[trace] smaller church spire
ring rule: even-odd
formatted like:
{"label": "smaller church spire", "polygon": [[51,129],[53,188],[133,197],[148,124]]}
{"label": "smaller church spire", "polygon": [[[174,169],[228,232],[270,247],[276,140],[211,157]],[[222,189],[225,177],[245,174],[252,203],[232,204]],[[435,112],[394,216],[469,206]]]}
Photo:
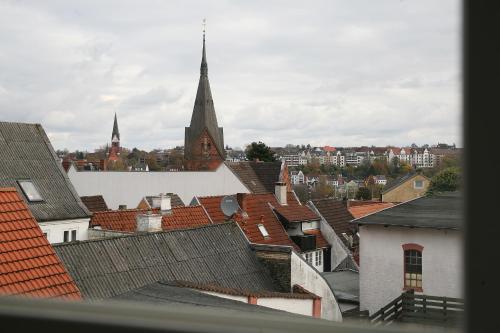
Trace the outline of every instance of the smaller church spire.
{"label": "smaller church spire", "polygon": [[114,122],[112,134],[112,140],[120,140],[120,135],[118,127],[117,116],[115,111]]}
{"label": "smaller church spire", "polygon": [[205,39],[206,27],[206,19],[203,19],[203,43],[202,60],[200,70],[200,75],[203,76],[207,76],[208,74],[208,67],[206,59]]}

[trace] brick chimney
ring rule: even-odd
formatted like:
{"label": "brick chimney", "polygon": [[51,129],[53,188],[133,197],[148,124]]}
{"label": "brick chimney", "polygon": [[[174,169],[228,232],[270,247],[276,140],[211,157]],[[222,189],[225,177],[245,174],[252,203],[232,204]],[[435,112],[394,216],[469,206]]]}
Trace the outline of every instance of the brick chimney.
{"label": "brick chimney", "polygon": [[237,193],[237,196],[236,194],[238,204],[243,211],[244,212],[245,212],[247,207],[246,206],[245,198],[247,197],[247,193]]}
{"label": "brick chimney", "polygon": [[279,204],[282,205],[287,205],[287,186],[285,182],[276,182],[275,185],[275,195]]}
{"label": "brick chimney", "polygon": [[136,217],[137,232],[151,232],[162,231],[162,215],[160,214],[154,214],[150,211],[149,211],[145,214],[138,214]]}

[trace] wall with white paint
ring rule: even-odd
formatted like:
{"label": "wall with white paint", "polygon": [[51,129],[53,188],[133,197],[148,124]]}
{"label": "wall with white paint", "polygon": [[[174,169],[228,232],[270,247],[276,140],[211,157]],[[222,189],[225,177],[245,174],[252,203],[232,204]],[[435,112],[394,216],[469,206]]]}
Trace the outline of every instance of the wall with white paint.
{"label": "wall with white paint", "polygon": [[57,221],[39,222],[39,225],[43,233],[46,233],[49,243],[60,243],[64,241],[64,231],[69,231],[69,236],[71,240],[71,231],[76,229],[77,240],[87,240],[88,236],[89,218],[83,218],[85,219],[63,220]]}
{"label": "wall with white paint", "polygon": [[76,171],[73,166],[68,170],[68,175],[79,196],[102,195],[109,208],[116,209],[122,204],[127,205],[127,208],[136,208],[143,196],[156,195],[160,193],[171,192],[178,194],[187,206],[195,196],[224,195],[239,193],[248,193],[250,192],[226,165],[222,164],[216,171],[193,172],[189,171],[181,172],[126,172],[110,171],[106,172],[86,171]]}
{"label": "wall with white paint", "polygon": [[461,232],[454,230],[443,230],[423,228],[388,227],[377,225],[363,225],[359,227],[360,239],[360,310],[367,310],[372,314],[398,296],[403,292],[404,282],[403,278],[404,270],[404,253],[402,244],[415,243],[423,246],[422,257],[422,284],[423,294],[430,295],[463,298],[463,241]]}
{"label": "wall with white paint", "polygon": [[313,293],[320,297],[321,297],[321,318],[334,321],[342,321],[342,315],[339,306],[332,290],[327,282],[321,274],[304,260],[301,256],[294,252],[291,252],[291,284],[292,286],[296,284]]}
{"label": "wall with white paint", "polygon": [[257,298],[257,305],[263,306],[275,309],[308,316],[313,316],[313,299],[298,299],[288,298],[268,297],[263,298]]}

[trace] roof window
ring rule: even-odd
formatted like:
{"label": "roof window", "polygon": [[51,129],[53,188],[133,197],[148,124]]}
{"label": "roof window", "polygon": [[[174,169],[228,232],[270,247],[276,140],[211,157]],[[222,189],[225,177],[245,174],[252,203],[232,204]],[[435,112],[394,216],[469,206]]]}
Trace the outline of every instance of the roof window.
{"label": "roof window", "polygon": [[258,224],[258,228],[261,233],[264,237],[264,238],[268,238],[269,236],[269,234],[263,224]]}
{"label": "roof window", "polygon": [[28,201],[33,202],[43,201],[43,199],[36,188],[31,180],[19,180],[17,181]]}

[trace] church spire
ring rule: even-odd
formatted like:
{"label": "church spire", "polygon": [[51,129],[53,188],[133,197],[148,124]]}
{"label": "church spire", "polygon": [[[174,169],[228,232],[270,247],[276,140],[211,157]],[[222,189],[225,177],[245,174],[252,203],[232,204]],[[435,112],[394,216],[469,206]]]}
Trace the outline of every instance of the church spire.
{"label": "church spire", "polygon": [[206,58],[205,31],[205,21],[204,19],[202,57],[199,82],[192,114],[190,126],[185,128],[185,140],[184,157],[187,170],[213,169],[221,163],[224,159],[224,152],[223,129],[218,125],[208,77],[208,70]]}
{"label": "church spire", "polygon": [[208,67],[206,59],[205,37],[206,27],[206,21],[204,18],[203,23],[203,43],[202,58],[200,70],[200,76],[207,76],[208,74]]}
{"label": "church spire", "polygon": [[117,141],[121,140],[120,139],[120,135],[118,127],[117,116],[115,111],[114,122],[112,134],[112,141],[115,140],[115,136]]}

